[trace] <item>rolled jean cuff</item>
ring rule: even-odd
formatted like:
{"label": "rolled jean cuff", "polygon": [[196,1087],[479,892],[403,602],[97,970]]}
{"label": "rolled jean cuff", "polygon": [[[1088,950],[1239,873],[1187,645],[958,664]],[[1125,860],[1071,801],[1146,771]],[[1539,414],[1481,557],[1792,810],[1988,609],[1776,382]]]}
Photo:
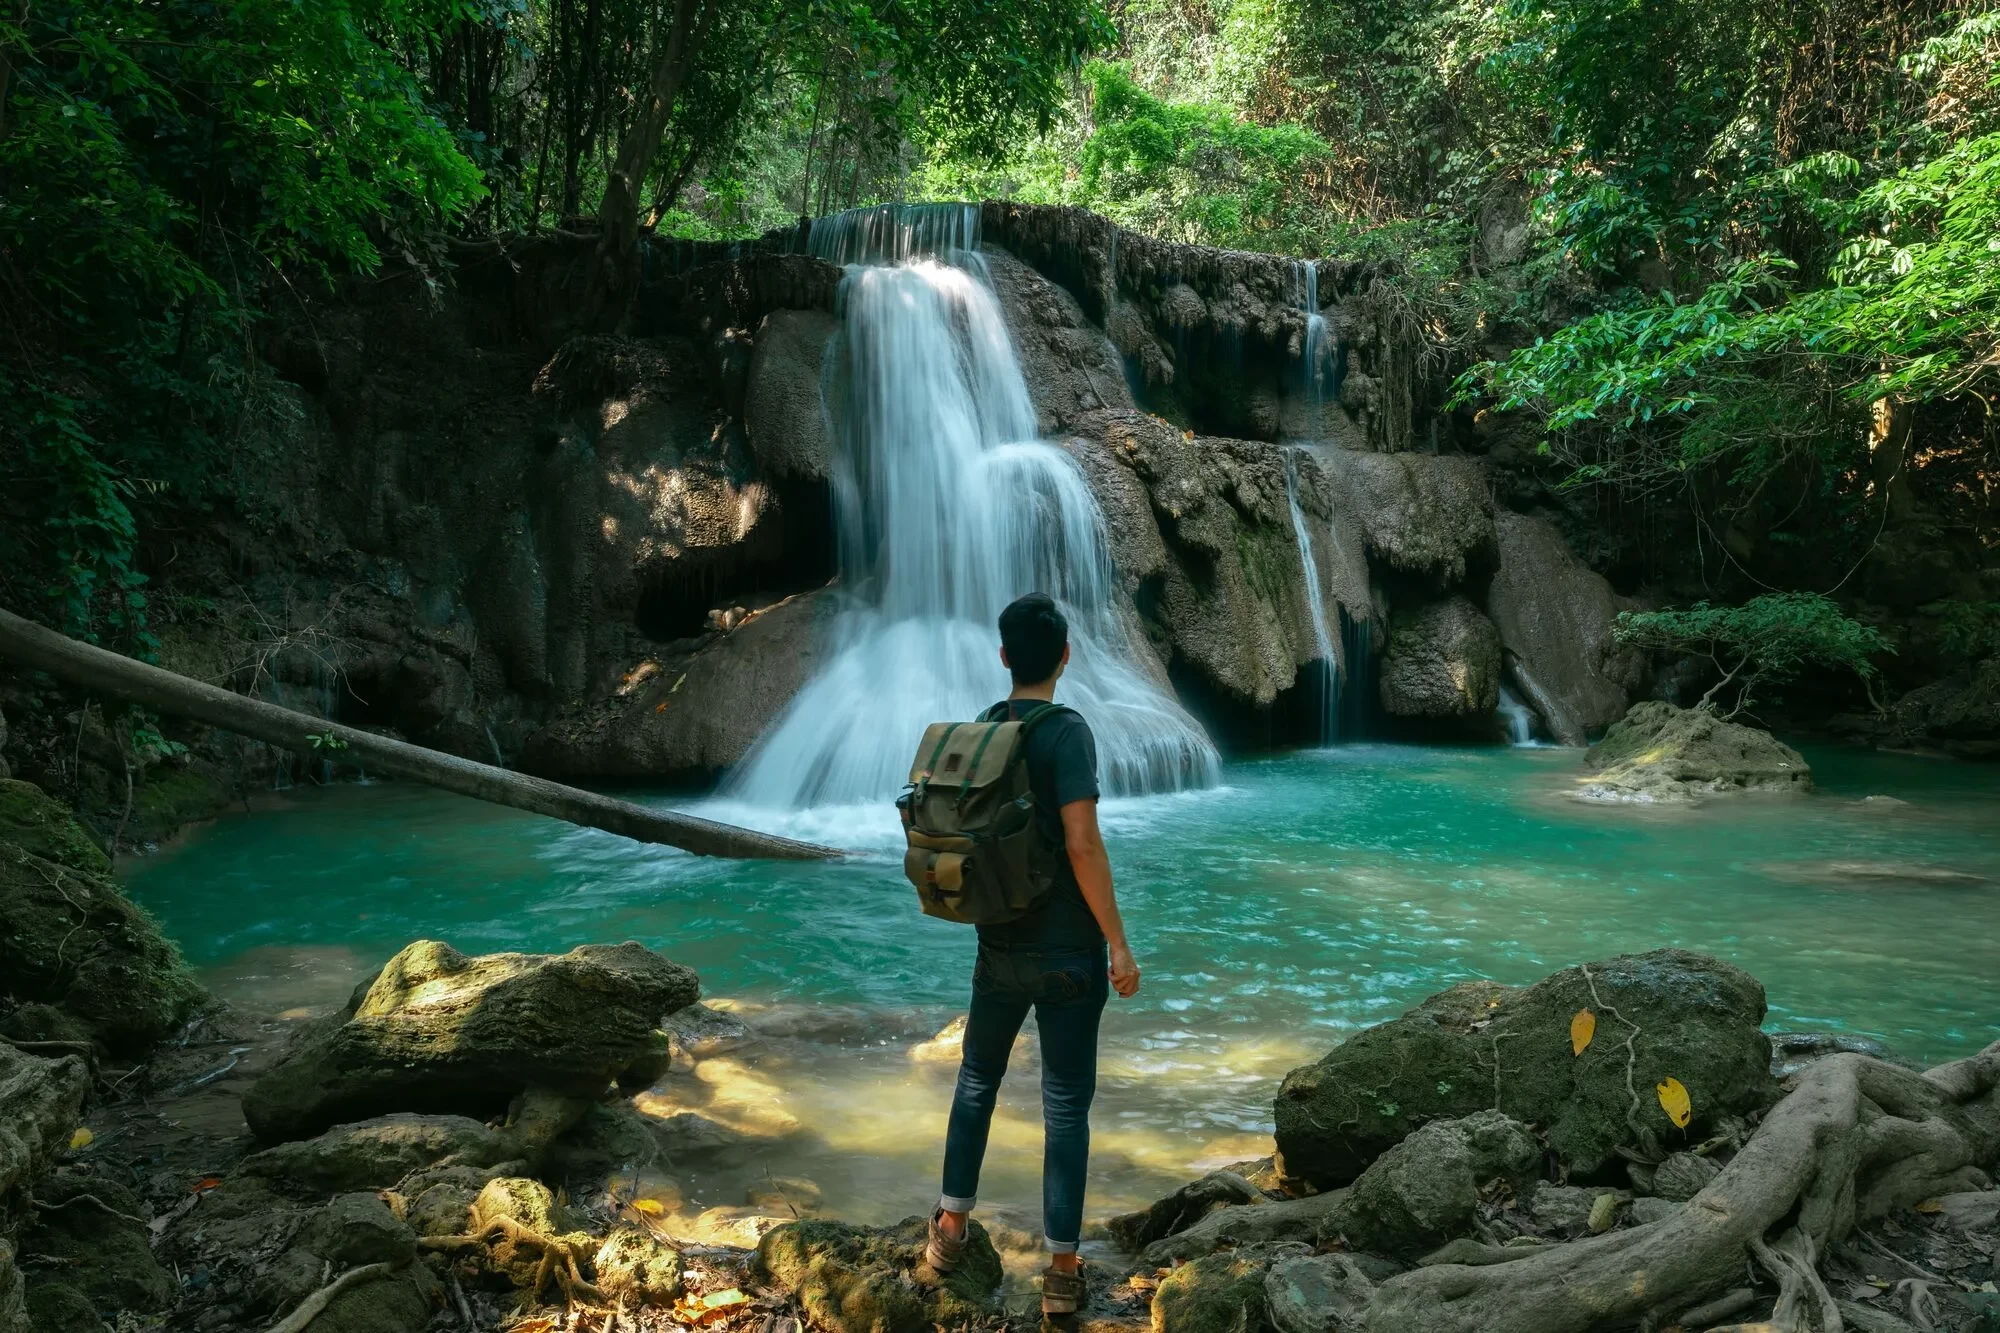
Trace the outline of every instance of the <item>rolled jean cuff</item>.
{"label": "rolled jean cuff", "polygon": [[953,1196],[946,1194],[941,1194],[938,1207],[946,1212],[961,1213],[970,1213],[976,1205],[976,1196],[966,1197]]}
{"label": "rolled jean cuff", "polygon": [[1046,1249],[1053,1254],[1073,1254],[1078,1252],[1079,1242],[1074,1240],[1068,1241],[1059,1241],[1051,1237],[1045,1237]]}

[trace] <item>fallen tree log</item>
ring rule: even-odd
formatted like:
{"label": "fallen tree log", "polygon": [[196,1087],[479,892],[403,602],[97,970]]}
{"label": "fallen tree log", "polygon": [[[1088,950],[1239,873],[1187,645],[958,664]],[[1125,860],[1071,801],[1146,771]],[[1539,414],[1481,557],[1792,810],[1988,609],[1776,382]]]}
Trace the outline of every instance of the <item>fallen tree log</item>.
{"label": "fallen tree log", "polygon": [[1526,1249],[1519,1260],[1476,1267],[1452,1262],[1421,1268],[1381,1284],[1367,1309],[1369,1333],[1574,1333],[1646,1319],[1652,1328],[1741,1284],[1752,1261],[1781,1287],[1774,1328],[1839,1333],[1843,1326],[1836,1302],[1816,1272],[1818,1258],[1862,1225],[1937,1194],[1975,1187],[2000,1152],[2000,1041],[1976,1055],[1920,1074],[1858,1053],[1830,1056],[1810,1066],[1719,1176],[1672,1216],[1654,1223],[1560,1245]]}
{"label": "fallen tree log", "polygon": [[662,811],[385,737],[251,698],[79,642],[0,609],[0,655],[70,684],[316,758],[339,757],[377,772],[646,842],[673,846],[700,855],[750,859],[818,860],[841,856],[838,850],[669,811]]}

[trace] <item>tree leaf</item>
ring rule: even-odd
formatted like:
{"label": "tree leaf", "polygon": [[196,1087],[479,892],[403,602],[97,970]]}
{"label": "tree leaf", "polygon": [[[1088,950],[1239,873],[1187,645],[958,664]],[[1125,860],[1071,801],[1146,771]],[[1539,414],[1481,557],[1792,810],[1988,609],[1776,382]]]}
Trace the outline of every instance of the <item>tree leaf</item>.
{"label": "tree leaf", "polygon": [[68,1151],[76,1152],[88,1147],[93,1142],[95,1137],[93,1131],[84,1127],[79,1127],[71,1135],[68,1142]]}
{"label": "tree leaf", "polygon": [[1667,1077],[1658,1083],[1656,1090],[1660,1104],[1668,1117],[1677,1127],[1686,1128],[1690,1122],[1692,1110],[1690,1097],[1685,1087],[1675,1078]]}
{"label": "tree leaf", "polygon": [[1580,1055],[1591,1043],[1594,1038],[1596,1026],[1596,1017],[1590,1009],[1586,1008],[1578,1011],[1573,1018],[1570,1027],[1570,1033],[1573,1055]]}

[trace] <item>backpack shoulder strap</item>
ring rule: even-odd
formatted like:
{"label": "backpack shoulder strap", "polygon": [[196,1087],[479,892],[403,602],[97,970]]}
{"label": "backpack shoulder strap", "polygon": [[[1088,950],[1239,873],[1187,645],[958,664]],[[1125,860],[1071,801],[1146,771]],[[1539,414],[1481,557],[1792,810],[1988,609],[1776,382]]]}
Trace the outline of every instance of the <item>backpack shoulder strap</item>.
{"label": "backpack shoulder strap", "polygon": [[1029,732],[1036,724],[1062,714],[1081,716],[1068,706],[1049,702],[1038,704],[1019,720],[1023,735]]}

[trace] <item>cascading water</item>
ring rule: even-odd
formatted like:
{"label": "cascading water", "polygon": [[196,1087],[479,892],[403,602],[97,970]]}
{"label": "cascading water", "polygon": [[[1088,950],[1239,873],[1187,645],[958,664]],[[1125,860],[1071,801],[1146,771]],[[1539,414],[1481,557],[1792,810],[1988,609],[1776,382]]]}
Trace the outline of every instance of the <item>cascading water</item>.
{"label": "cascading water", "polygon": [[977,272],[975,208],[930,206],[862,210],[814,225],[811,249],[851,265],[840,291],[842,330],[828,387],[838,446],[835,486],[845,604],[833,626],[830,659],[759,741],[732,781],[732,795],[755,806],[792,809],[881,798],[901,785],[922,729],[933,720],[972,718],[1007,691],[1007,679],[997,655],[996,616],[1012,598],[1038,589],[1056,597],[1071,622],[1072,657],[1057,696],[1086,715],[1096,735],[1104,786],[1119,794],[1215,783],[1220,759],[1203,731],[1141,666],[1120,612],[1103,516],[1078,466],[1063,450],[1037,440],[1036,418],[998,303]]}
{"label": "cascading water", "polygon": [[[1319,658],[1324,665],[1318,722],[1317,743],[1330,746],[1339,736],[1339,660],[1333,644],[1323,590],[1307,524],[1298,497],[1298,449],[1285,450],[1286,491],[1291,520],[1302,565],[1311,623]],[[1307,428],[1309,435],[1321,429],[1329,361],[1326,345],[1327,322],[1320,312],[1317,291],[1317,265],[1310,261],[1298,261],[1294,271],[1299,302],[1307,317],[1302,350]]]}
{"label": "cascading water", "polygon": [[1511,690],[1507,685],[1502,684],[1499,689],[1499,701],[1496,710],[1506,727],[1510,744],[1517,746],[1532,746],[1536,744],[1534,733],[1535,715],[1532,709],[1516,695]]}
{"label": "cascading water", "polygon": [[1338,659],[1329,628],[1321,582],[1309,530],[1298,497],[1298,448],[1287,448],[1284,452],[1287,499],[1296,542],[1303,566],[1305,591],[1318,655],[1324,665],[1324,686],[1320,691],[1318,742],[1323,745],[1330,744],[1337,738],[1338,700]]}

